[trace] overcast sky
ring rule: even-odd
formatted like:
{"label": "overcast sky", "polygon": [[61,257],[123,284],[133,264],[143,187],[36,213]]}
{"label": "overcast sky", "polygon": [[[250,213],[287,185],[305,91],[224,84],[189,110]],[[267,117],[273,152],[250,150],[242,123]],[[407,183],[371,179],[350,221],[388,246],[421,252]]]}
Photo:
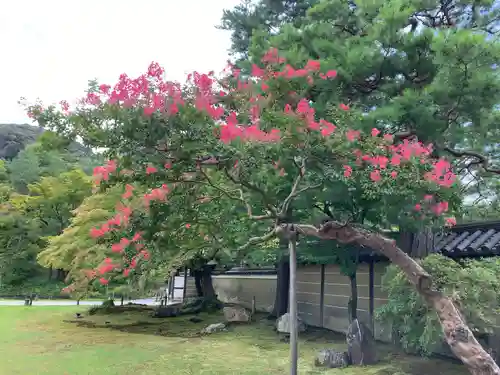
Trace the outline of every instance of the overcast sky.
{"label": "overcast sky", "polygon": [[229,34],[214,27],[219,23],[223,9],[233,8],[240,0],[70,0],[26,0],[14,1],[5,0],[0,3],[0,123],[31,123],[17,103],[21,96],[33,100],[39,97],[45,103],[58,102],[63,99],[73,99],[82,95],[89,79],[98,78],[100,82],[114,84],[121,73],[136,76],[145,71],[151,61],[158,61],[166,70],[169,79],[182,80],[186,73],[195,70],[206,72],[213,70],[219,71],[224,67],[229,46]]}

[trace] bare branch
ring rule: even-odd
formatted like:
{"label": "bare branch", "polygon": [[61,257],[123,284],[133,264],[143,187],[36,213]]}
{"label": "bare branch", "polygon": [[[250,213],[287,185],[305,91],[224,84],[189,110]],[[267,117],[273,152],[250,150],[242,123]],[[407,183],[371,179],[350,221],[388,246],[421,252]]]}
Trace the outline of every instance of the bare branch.
{"label": "bare branch", "polygon": [[[200,173],[202,174],[208,185],[225,195],[231,199],[238,200],[242,200],[237,196],[232,195],[229,191],[228,191],[214,184],[210,178],[205,171],[204,172],[202,168],[199,168]],[[189,182],[191,181],[186,181]]]}
{"label": "bare branch", "polygon": [[287,212],[290,204],[293,199],[296,195],[298,187],[304,176],[305,172],[305,161],[303,161],[301,166],[299,167],[299,171],[298,175],[295,180],[289,195],[286,197],[284,201],[280,212],[280,216],[284,216]]}
{"label": "bare branch", "polygon": [[395,139],[400,141],[405,139],[412,138],[416,136],[416,132],[412,130],[408,130],[406,131],[402,131],[394,133],[393,135]]}
{"label": "bare branch", "polygon": [[222,158],[219,156],[199,156],[194,158],[194,160],[191,156],[175,157],[174,152],[170,151],[166,145],[159,145],[152,148],[157,152],[166,154],[165,160],[167,160],[172,163],[185,162],[190,162],[194,161],[196,164],[200,164],[206,166],[214,166],[221,165],[226,163],[231,160],[228,158]]}
{"label": "bare branch", "polygon": [[264,215],[253,215],[252,210],[252,208],[249,202],[244,198],[244,194],[243,190],[240,189],[240,199],[242,203],[244,203],[247,209],[247,213],[248,217],[252,220],[263,220],[277,218],[274,214],[270,212]]}
{"label": "bare branch", "polygon": [[299,172],[295,180],[289,195],[285,199],[279,214],[280,217],[284,217],[286,214],[293,199],[306,191],[315,189],[321,187],[323,184],[323,182],[305,187],[301,189],[298,188],[305,175],[306,171],[305,164],[305,158],[299,167],[297,164]]}
{"label": "bare branch", "polygon": [[243,186],[247,188],[247,189],[255,192],[262,196],[265,205],[268,210],[275,216],[272,217],[276,217],[278,216],[278,212],[275,206],[271,204],[270,200],[266,193],[260,188],[257,186],[245,181],[237,179],[226,169],[225,167],[224,172],[226,175],[234,184]]}
{"label": "bare branch", "polygon": [[266,242],[273,238],[277,235],[277,231],[278,230],[274,229],[273,230],[262,236],[250,238],[245,244],[236,249],[237,252],[241,252],[241,251],[245,250],[251,246],[254,245]]}
{"label": "bare branch", "polygon": [[485,172],[496,174],[500,174],[500,169],[496,168],[491,168],[489,165],[490,163],[486,156],[480,154],[476,152],[470,151],[461,151],[455,150],[449,147],[444,147],[443,150],[447,152],[453,156],[458,158],[467,157],[475,159],[469,163],[468,166],[472,166],[477,165],[481,166]]}
{"label": "bare branch", "polygon": [[297,191],[296,192],[293,197],[296,197],[303,193],[307,191],[312,190],[319,188],[323,185],[323,182],[320,182],[320,183],[312,185],[307,186]]}
{"label": "bare branch", "polygon": [[267,214],[263,215],[253,215],[251,205],[244,197],[243,191],[240,189],[238,189],[239,193],[239,196],[233,195],[231,192],[216,185],[202,168],[199,168],[199,172],[203,175],[204,181],[196,180],[184,180],[168,181],[175,183],[192,183],[209,186],[220,192],[223,195],[233,200],[237,201],[241,203],[246,207],[249,219],[254,220],[260,220],[273,219],[277,217],[271,211]]}

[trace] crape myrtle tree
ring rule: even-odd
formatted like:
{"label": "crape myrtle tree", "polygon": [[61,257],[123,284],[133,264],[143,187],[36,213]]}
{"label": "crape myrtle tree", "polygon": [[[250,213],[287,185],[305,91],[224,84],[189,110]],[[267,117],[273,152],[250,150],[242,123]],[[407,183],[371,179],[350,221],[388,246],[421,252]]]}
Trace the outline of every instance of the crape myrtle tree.
{"label": "crape myrtle tree", "polygon": [[[50,107],[42,111],[38,105],[27,109],[41,124],[67,136],[79,136],[91,146],[107,147],[112,158],[106,165],[96,169],[95,174],[101,184],[133,180],[152,189],[144,195],[145,216],[134,225],[134,210],[126,204],[135,192],[127,187],[116,217],[90,231],[98,239],[117,230],[129,234],[111,247],[114,255],[89,276],[89,280],[99,279],[106,284],[116,271],[129,274],[163,250],[159,247],[146,249],[145,243],[159,233],[154,228],[162,223],[154,218],[174,205],[179,216],[191,209],[176,202],[193,193],[192,186],[212,195],[219,193],[234,207],[234,217],[225,219],[228,223],[245,221],[249,238],[234,250],[240,254],[252,246],[279,237],[288,240],[290,260],[291,374],[297,374],[297,309],[295,287],[297,241],[310,237],[369,247],[381,253],[402,270],[420,295],[437,313],[446,339],[455,355],[475,374],[499,374],[500,369],[475,338],[452,300],[433,288],[431,276],[391,240],[381,235],[380,222],[413,221],[426,225],[454,225],[455,219],[445,215],[457,207],[456,177],[448,160],[433,157],[432,145],[406,139],[400,141],[376,128],[363,132],[350,128],[362,116],[342,101],[330,106],[327,118],[318,118],[305,95],[317,81],[336,87],[336,71],[313,60],[295,68],[289,65],[276,49],[270,49],[252,70],[252,78],[239,80],[239,70],[230,68],[228,74],[217,80],[210,74],[192,74],[184,86],[163,80],[163,70],[153,62],[147,73],[134,80],[123,74],[116,86],[91,84],[87,97],[69,113]],[[372,225],[366,226],[356,225],[351,210],[345,211],[342,205],[335,206],[336,217],[316,225],[310,221],[289,221],[287,212],[302,201],[326,203],[332,185],[345,195],[370,201],[378,208],[364,213]],[[164,230],[167,236],[176,236],[178,231],[197,230],[197,224],[168,225],[169,217],[165,216]],[[222,207],[218,201],[205,201],[211,213]],[[149,221],[154,223],[152,231],[147,231]],[[144,229],[139,231],[140,222],[145,222]]]}

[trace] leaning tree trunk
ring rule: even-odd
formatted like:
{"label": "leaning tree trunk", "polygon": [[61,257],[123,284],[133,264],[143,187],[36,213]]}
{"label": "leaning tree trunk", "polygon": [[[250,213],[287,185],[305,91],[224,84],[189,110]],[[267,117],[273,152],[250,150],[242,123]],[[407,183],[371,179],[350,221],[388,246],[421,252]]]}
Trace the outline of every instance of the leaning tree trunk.
{"label": "leaning tree trunk", "polygon": [[291,236],[289,240],[289,263],[290,275],[289,292],[290,314],[290,375],[297,375],[298,361],[298,318],[296,292],[296,270],[297,266],[296,251],[296,236]]}
{"label": "leaning tree trunk", "polygon": [[436,312],[440,321],[445,339],[454,355],[466,365],[470,373],[474,375],[500,375],[500,368],[479,343],[473,334],[459,310],[455,305],[452,300],[439,291],[433,289],[431,276],[422,268],[420,264],[409,256],[396,245],[395,241],[378,234],[330,220],[319,228],[307,225],[297,225],[298,231],[304,234],[326,239],[333,239],[343,243],[357,243],[373,249],[381,253],[402,270],[421,296]]}
{"label": "leaning tree trunk", "polygon": [[285,314],[288,310],[289,300],[290,278],[290,268],[289,257],[290,256],[286,255],[281,256],[277,265],[277,281],[274,305],[270,317],[277,318]]}

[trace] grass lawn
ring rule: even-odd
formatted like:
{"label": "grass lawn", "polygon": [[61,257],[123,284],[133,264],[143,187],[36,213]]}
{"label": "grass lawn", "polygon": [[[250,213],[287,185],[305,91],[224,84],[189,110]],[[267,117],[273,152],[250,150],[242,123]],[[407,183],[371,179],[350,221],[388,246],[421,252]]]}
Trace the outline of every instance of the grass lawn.
{"label": "grass lawn", "polygon": [[[231,374],[258,375],[288,374],[288,345],[280,342],[268,324],[261,321],[251,326],[237,326],[226,332],[203,337],[198,334],[201,328],[211,323],[222,321],[218,316],[200,316],[205,320],[200,323],[192,323],[185,317],[179,318],[153,319],[143,312],[125,312],[120,314],[87,316],[85,308],[76,306],[57,307],[47,306],[6,306],[0,308],[0,375],[112,375],[194,374],[227,375]],[[463,366],[443,361],[423,359],[401,355],[389,354],[386,346],[381,348],[382,363],[372,367],[349,367],[344,369],[318,370],[313,367],[314,354],[319,349],[327,347],[345,349],[345,344],[334,335],[315,332],[301,338],[299,374],[388,375],[420,375],[424,374],[461,375],[468,374]],[[66,320],[74,320],[74,312],[82,312],[85,318],[78,320],[81,326]]]}

